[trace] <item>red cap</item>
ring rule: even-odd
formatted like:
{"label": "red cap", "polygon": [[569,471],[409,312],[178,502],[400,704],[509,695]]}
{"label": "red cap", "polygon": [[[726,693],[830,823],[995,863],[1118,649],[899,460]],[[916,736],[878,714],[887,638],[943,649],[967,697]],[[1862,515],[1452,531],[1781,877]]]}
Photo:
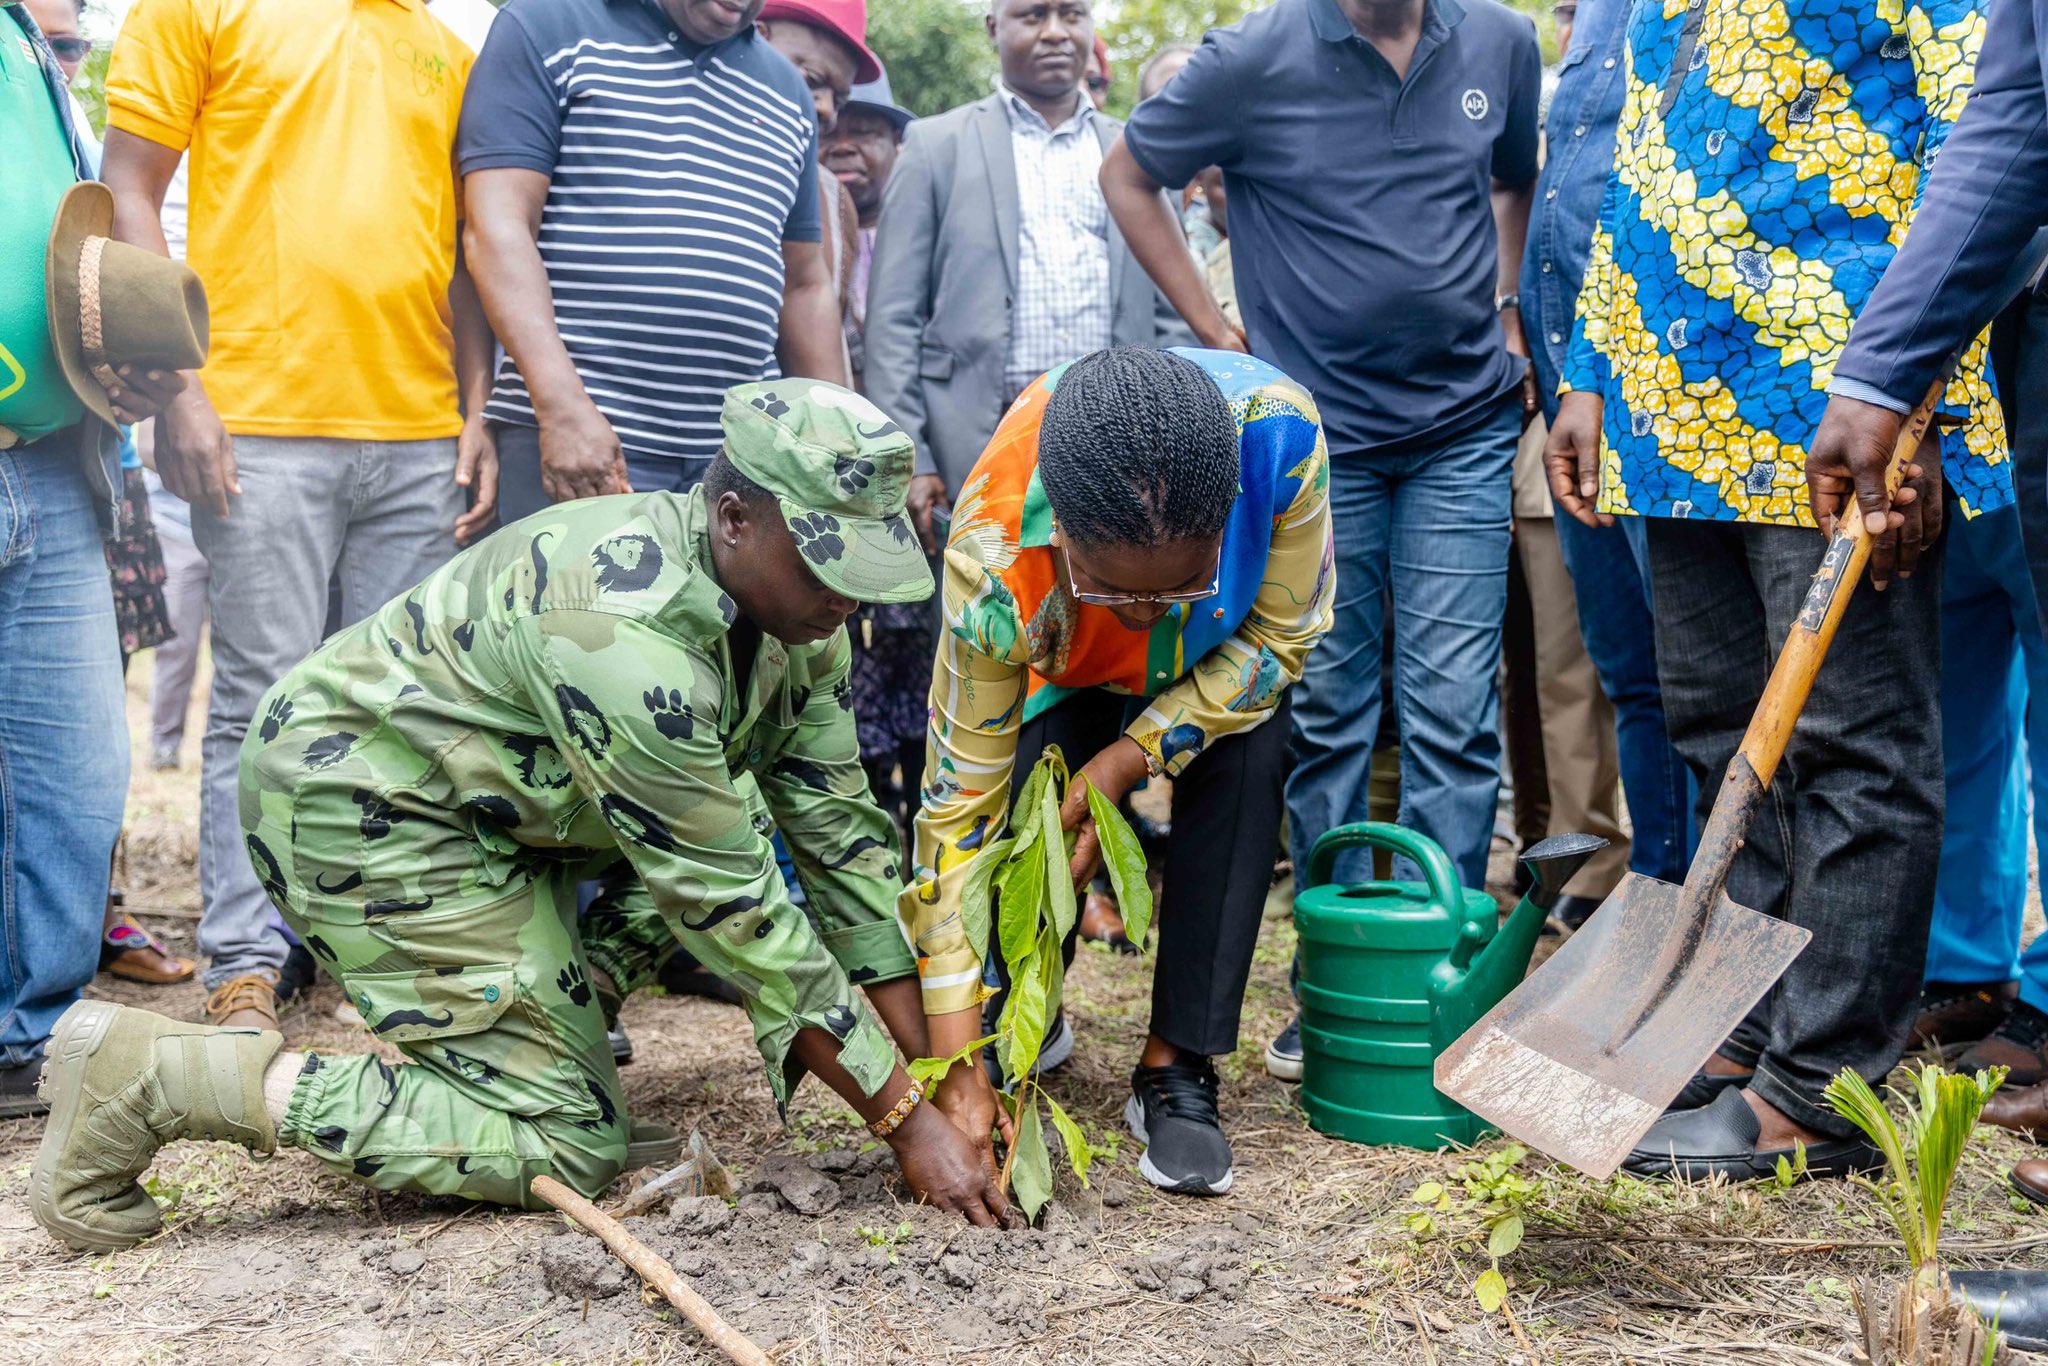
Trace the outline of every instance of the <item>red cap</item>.
{"label": "red cap", "polygon": [[866,45],[867,15],[867,0],[767,0],[758,17],[762,21],[788,20],[809,24],[840,38],[856,51],[857,65],[853,79],[856,84],[870,82],[880,77],[882,69],[878,59]]}

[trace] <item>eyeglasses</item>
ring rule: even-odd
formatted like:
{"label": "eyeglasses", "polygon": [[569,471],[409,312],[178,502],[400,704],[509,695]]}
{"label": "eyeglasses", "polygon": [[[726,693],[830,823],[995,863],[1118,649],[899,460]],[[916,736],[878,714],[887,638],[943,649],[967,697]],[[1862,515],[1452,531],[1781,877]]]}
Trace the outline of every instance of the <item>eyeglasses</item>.
{"label": "eyeglasses", "polygon": [[52,52],[62,61],[69,62],[83,62],[94,50],[95,44],[92,40],[76,36],[62,36],[48,39]]}
{"label": "eyeglasses", "polygon": [[1063,543],[1060,548],[1067,572],[1070,593],[1079,603],[1108,607],[1151,605],[1173,605],[1193,603],[1218,595],[1220,591],[1220,568],[1222,552],[1219,546],[1218,560],[1209,585],[1199,590],[1156,593],[1108,593],[1083,591],[1077,586],[1069,548]]}

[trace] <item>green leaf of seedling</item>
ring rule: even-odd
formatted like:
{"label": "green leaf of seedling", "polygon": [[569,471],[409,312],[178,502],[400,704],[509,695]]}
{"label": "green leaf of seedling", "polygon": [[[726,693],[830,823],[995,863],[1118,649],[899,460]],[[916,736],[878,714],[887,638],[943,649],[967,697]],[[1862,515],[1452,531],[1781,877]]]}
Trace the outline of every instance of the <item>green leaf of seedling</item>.
{"label": "green leaf of seedling", "polygon": [[1011,986],[998,1024],[999,1052],[1005,1075],[1014,1083],[1028,1076],[1041,1051],[1049,1016],[1045,975],[1038,961],[1035,948],[1021,961],[1010,958]]}
{"label": "green leaf of seedling", "polygon": [[1016,843],[1015,838],[1005,838],[988,845],[971,862],[962,886],[960,909],[964,931],[977,959],[986,960],[990,936],[992,887],[995,879],[1003,869]]}
{"label": "green leaf of seedling", "polygon": [[1019,846],[995,880],[998,893],[997,916],[997,935],[1003,961],[1011,978],[1015,979],[1038,938],[1045,887],[1046,861],[1029,845],[1036,845],[1034,840]]}
{"label": "green leaf of seedling", "polygon": [[1095,824],[1103,858],[1130,941],[1142,947],[1146,942],[1153,910],[1151,890],[1146,875],[1146,858],[1136,835],[1117,807],[1090,784],[1086,794],[1091,816]]}
{"label": "green leaf of seedling", "polygon": [[1077,907],[1065,842],[1061,835],[1060,810],[1050,783],[1041,790],[1040,822],[1041,828],[1040,844],[1046,863],[1045,873],[1049,921],[1056,945],[1062,943],[1076,921]]}
{"label": "green leaf of seedling", "polygon": [[1488,1254],[1497,1261],[1508,1256],[1520,1246],[1524,1235],[1524,1222],[1519,1215],[1509,1214],[1493,1226],[1488,1239]]}
{"label": "green leaf of seedling", "polygon": [[1411,1196],[1411,1200],[1419,1204],[1430,1204],[1435,1202],[1445,1193],[1442,1185],[1435,1181],[1427,1181],[1418,1186]]}
{"label": "green leaf of seedling", "polygon": [[1052,1188],[1050,1159],[1036,1105],[1025,1105],[1017,1123],[1017,1148],[1012,1160],[1011,1176],[1013,1193],[1029,1219],[1034,1219],[1050,1199]]}
{"label": "green leaf of seedling", "polygon": [[963,1061],[976,1050],[996,1042],[997,1036],[991,1035],[970,1043],[954,1054],[945,1058],[926,1057],[913,1060],[906,1067],[911,1078],[935,1085],[942,1080],[953,1066]]}
{"label": "green leaf of seedling", "polygon": [[1507,1288],[1504,1276],[1497,1268],[1491,1268],[1480,1276],[1473,1286],[1474,1296],[1483,1312],[1488,1314],[1497,1313],[1505,1302]]}
{"label": "green leaf of seedling", "polygon": [[1048,1094],[1045,1098],[1054,1125],[1061,1137],[1067,1155],[1069,1166],[1085,1188],[1088,1184],[1088,1172],[1095,1155],[1081,1126],[1067,1114]]}

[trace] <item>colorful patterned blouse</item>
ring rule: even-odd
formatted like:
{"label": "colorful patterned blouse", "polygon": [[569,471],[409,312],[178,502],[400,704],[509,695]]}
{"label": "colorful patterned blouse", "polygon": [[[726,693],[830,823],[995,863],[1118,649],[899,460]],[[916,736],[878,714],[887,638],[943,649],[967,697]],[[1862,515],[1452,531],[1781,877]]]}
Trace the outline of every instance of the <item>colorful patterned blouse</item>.
{"label": "colorful patterned blouse", "polygon": [[[1926,171],[1968,96],[1987,0],[1723,0],[1638,0],[1631,15],[1626,58],[1628,85],[1615,160],[1560,388],[1601,392],[1605,401],[1600,507],[1604,512],[1812,526],[1802,467],[1852,322],[1902,241]],[[2005,436],[1980,337],[1949,387],[1945,408],[1968,421],[1944,437],[1945,474],[1968,516],[2012,501]]]}
{"label": "colorful patterned blouse", "polygon": [[[1036,469],[1040,422],[1064,366],[1031,384],[1012,407],[960,491],[945,560],[943,599],[946,626],[933,668],[925,793],[916,825],[913,880],[899,900],[899,916],[918,956],[928,1014],[964,1010],[978,1001],[982,969],[961,928],[956,901],[969,862],[1006,817],[1019,726],[1075,690],[1099,687],[1152,700],[1126,733],[1146,751],[1154,773],[1176,774],[1212,741],[1265,722],[1330,624],[1334,581],[1326,451],[1316,408],[1306,391],[1265,362],[1234,353],[1177,348],[1209,374],[1229,402],[1240,427],[1241,486],[1225,530],[1216,597],[1174,608],[1147,633],[1127,631],[1107,608],[1077,604],[1058,583],[1049,505]],[[1075,768],[1093,755],[1072,755]]]}

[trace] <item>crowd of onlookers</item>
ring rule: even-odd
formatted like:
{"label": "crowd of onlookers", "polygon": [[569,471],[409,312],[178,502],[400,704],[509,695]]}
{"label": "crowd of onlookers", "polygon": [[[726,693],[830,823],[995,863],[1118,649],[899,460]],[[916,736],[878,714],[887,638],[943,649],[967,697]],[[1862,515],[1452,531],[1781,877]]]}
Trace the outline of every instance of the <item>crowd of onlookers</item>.
{"label": "crowd of onlookers", "polygon": [[[1115,67],[1087,0],[993,0],[987,20],[1001,81],[984,99],[914,119],[868,44],[864,0],[404,0],[388,6],[137,0],[107,67],[104,149],[69,102],[51,103],[58,164],[0,174],[97,175],[113,192],[112,238],[187,260],[209,297],[211,356],[160,415],[125,432],[112,488],[26,463],[82,420],[1,385],[0,489],[36,512],[1,547],[0,1114],[30,1113],[42,1039],[98,967],[155,983],[202,975],[212,1023],[267,1026],[310,975],[244,850],[237,759],[265,691],[336,628],[360,620],[494,527],[572,498],[694,486],[719,450],[725,390],[774,372],[857,387],[915,441],[910,518],[935,557],[966,479],[1013,401],[1043,373],[1103,348],[1191,346],[1256,354],[1308,389],[1320,412],[1336,538],[1334,623],[1290,697],[1285,854],[1300,871],[1318,834],[1380,812],[1436,840],[1475,887],[1494,847],[1582,829],[1610,840],[1556,909],[1567,932],[1631,870],[1677,882],[1818,559],[1814,487],[1850,487],[1823,458],[1830,395],[1895,411],[1912,367],[1845,363],[1852,323],[1880,286],[1968,98],[1989,15],[2023,0],[1937,0],[1913,23],[1867,0],[1706,0],[1689,7],[1560,1],[1551,72],[1531,20],[1491,0],[1280,0],[1202,42],[1146,54],[1128,123],[1103,112]],[[1854,598],[1729,892],[1812,932],[1810,945],[1644,1142],[1633,1167],[1744,1174],[1802,1142],[1814,1173],[1857,1168],[1864,1149],[1819,1093],[1843,1067],[1879,1080],[1913,1044],[1963,1046],[1962,1065],[2013,1069],[1991,1122],[2048,1132],[2048,944],[2022,956],[2030,814],[2048,820],[2030,750],[2048,663],[2030,553],[2048,560],[2047,302],[2029,292],[1960,355],[1932,438],[1884,530],[1871,590]],[[108,895],[127,779],[121,668],[152,647],[149,762],[177,768],[202,636],[212,658],[200,765],[199,966],[178,959]],[[870,786],[907,832],[920,802],[936,616],[918,603],[861,611],[852,688]],[[1,56],[57,86],[89,53],[75,0],[30,0]],[[1123,931],[1106,885],[1087,896],[1082,932],[1115,943]],[[1276,1076],[1301,1074],[1293,1026],[1266,1050]],[[1362,851],[1337,862],[1340,880],[1370,877]]]}

